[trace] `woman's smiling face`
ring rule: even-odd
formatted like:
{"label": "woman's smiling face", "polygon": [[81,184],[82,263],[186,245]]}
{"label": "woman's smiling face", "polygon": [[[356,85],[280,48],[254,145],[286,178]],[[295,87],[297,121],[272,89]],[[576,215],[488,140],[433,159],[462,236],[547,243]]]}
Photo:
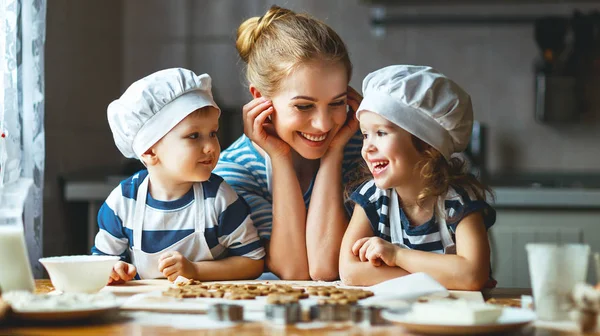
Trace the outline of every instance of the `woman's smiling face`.
{"label": "woman's smiling face", "polygon": [[340,63],[336,64],[321,61],[307,63],[300,66],[282,81],[280,89],[273,97],[267,97],[272,100],[274,110],[272,121],[275,129],[279,137],[293,148],[298,154],[307,159],[319,159],[325,154],[333,138],[346,121],[347,113],[347,89],[348,81],[346,68]]}

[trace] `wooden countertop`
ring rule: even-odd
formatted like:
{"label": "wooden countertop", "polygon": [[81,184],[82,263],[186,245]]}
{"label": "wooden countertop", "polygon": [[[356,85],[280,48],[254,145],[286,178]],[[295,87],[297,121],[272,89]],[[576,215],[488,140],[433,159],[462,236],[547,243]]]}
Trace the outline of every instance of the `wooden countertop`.
{"label": "wooden countertop", "polygon": [[[299,329],[293,326],[281,327],[274,327],[258,322],[248,322],[231,328],[202,330],[186,330],[164,327],[141,325],[132,320],[116,317],[102,321],[89,321],[72,324],[37,325],[29,323],[18,325],[14,324],[4,325],[0,324],[0,335],[59,335],[63,336],[98,335],[134,335],[138,336],[147,335],[175,335],[179,336],[196,335],[257,335],[261,334],[280,335],[312,335],[347,334],[357,335],[366,333],[370,335],[410,335],[402,327],[393,324],[368,328],[349,325],[339,328],[305,329]],[[486,300],[492,300],[496,303],[511,305],[518,301],[523,294],[529,295],[531,290],[523,289],[494,289],[483,293]],[[548,336],[579,335],[580,334],[529,326],[520,331],[517,335]],[[36,292],[44,293],[54,290],[49,280],[36,280]]]}

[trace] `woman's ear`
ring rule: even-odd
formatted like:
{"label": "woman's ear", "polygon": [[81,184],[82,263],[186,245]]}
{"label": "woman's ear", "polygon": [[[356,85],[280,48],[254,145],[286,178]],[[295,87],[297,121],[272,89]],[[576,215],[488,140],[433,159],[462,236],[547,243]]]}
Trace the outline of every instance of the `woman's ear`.
{"label": "woman's ear", "polygon": [[262,95],[256,87],[252,84],[250,84],[249,89],[249,90],[254,99],[262,97]]}

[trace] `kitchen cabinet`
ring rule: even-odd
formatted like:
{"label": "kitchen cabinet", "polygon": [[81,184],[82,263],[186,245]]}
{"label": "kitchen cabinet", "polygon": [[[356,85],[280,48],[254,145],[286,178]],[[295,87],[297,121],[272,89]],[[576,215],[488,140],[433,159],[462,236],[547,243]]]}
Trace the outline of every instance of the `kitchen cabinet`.
{"label": "kitchen cabinet", "polygon": [[[580,209],[574,208],[518,208],[497,206],[497,220],[495,225],[491,228],[489,233],[492,250],[492,264],[493,276],[498,282],[498,287],[531,287],[525,245],[532,242],[565,243],[584,243],[590,245],[592,253],[600,251],[600,203],[597,208]],[[595,266],[591,256],[588,271],[588,282],[593,283],[597,281]]]}

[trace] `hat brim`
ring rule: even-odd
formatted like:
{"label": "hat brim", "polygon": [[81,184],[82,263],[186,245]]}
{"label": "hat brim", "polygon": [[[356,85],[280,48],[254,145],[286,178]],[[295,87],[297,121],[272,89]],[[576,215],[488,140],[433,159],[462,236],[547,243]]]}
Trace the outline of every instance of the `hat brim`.
{"label": "hat brim", "polygon": [[357,120],[359,119],[360,113],[364,111],[369,111],[380,115],[389,121],[402,128],[433,147],[437,150],[448,160],[453,152],[452,146],[453,142],[447,131],[435,120],[429,114],[424,113],[393,98],[386,94],[373,91],[368,93],[362,101],[356,113]]}
{"label": "hat brim", "polygon": [[166,105],[143,125],[134,138],[132,146],[134,151],[138,158],[163,137],[180,122],[190,114],[195,111],[204,107],[211,106],[217,109],[221,113],[220,109],[214,101],[211,96],[200,90],[192,90],[181,95]]}

